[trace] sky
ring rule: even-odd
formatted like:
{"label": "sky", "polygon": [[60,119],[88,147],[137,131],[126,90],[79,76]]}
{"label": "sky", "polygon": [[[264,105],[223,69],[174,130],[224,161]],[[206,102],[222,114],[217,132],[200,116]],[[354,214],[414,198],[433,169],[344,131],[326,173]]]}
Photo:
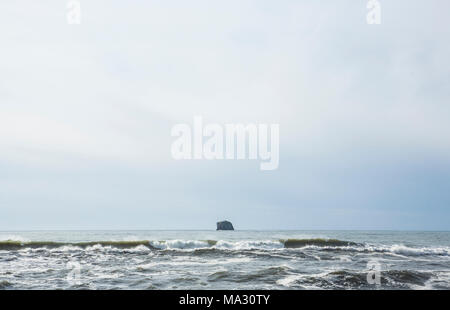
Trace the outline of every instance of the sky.
{"label": "sky", "polygon": [[[66,0],[18,0],[0,2],[0,230],[69,229],[215,229],[216,220],[231,220],[236,229],[329,229],[450,230],[450,2],[442,0],[381,0],[381,25],[367,25],[366,0],[312,1],[301,0],[155,1],[81,0],[81,25],[67,25]],[[171,155],[171,127],[181,123],[191,124],[197,114],[207,123],[280,124],[280,160],[278,170],[261,171],[256,160],[174,160]]]}

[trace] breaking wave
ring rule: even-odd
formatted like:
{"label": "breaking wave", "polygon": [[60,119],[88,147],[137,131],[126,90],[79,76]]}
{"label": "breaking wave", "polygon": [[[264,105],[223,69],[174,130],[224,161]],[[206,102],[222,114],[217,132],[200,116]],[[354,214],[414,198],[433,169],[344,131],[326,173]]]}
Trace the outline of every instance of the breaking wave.
{"label": "breaking wave", "polygon": [[[288,275],[280,279],[276,283],[282,287],[297,288],[301,287],[305,288],[328,289],[367,289],[372,287],[367,281],[367,271],[336,270],[336,271],[327,272],[316,274],[300,274]],[[402,270],[388,270],[382,272],[381,283],[382,287],[386,289],[405,289],[426,287],[428,281],[434,276],[433,273],[424,271]]]}
{"label": "breaking wave", "polygon": [[108,246],[112,247],[125,249],[130,248],[134,248],[140,246],[144,246],[149,247],[149,241],[97,241],[87,242],[69,243],[63,242],[41,241],[33,241],[25,242],[13,240],[7,240],[5,241],[0,241],[0,250],[18,250],[31,248],[32,249],[43,248],[50,249],[68,247],[73,247],[84,248],[96,246],[101,246],[105,247]]}
{"label": "breaking wave", "polygon": [[286,248],[297,248],[309,246],[318,246],[318,247],[322,246],[324,247],[329,246],[333,247],[348,246],[354,246],[361,245],[354,242],[338,240],[336,239],[288,239],[286,240],[281,240]]}
{"label": "breaking wave", "polygon": [[386,248],[382,248],[383,251],[387,252],[391,252],[397,254],[408,256],[425,256],[429,255],[446,256],[450,256],[450,248],[446,247],[427,247],[415,248],[409,247],[402,245],[393,245],[391,246]]}
{"label": "breaking wave", "polygon": [[78,242],[31,241],[11,240],[0,241],[0,251],[14,251],[28,249],[48,249],[62,251],[66,250],[111,248],[116,249],[136,249],[159,250],[165,250],[169,251],[178,250],[190,251],[195,250],[228,250],[232,251],[245,250],[271,250],[294,249],[304,250],[315,249],[321,251],[343,252],[376,253],[385,253],[394,255],[409,256],[450,256],[450,247],[410,247],[400,244],[378,246],[335,239],[288,239],[284,240],[242,240],[236,241],[214,240],[168,240],[156,241],[146,240],[124,241],[100,241]]}
{"label": "breaking wave", "polygon": [[0,250],[17,250],[29,248],[35,249],[38,248],[46,248],[51,249],[65,247],[74,247],[85,248],[94,246],[98,246],[120,248],[132,248],[140,246],[144,246],[153,249],[165,250],[178,249],[202,249],[209,248],[234,250],[257,249],[267,249],[265,250],[288,248],[299,248],[309,246],[341,246],[358,245],[352,242],[333,239],[288,239],[286,240],[246,240],[236,241],[214,240],[174,240],[152,241],[147,240],[125,241],[109,241],[71,242],[35,241],[10,240],[0,241]]}

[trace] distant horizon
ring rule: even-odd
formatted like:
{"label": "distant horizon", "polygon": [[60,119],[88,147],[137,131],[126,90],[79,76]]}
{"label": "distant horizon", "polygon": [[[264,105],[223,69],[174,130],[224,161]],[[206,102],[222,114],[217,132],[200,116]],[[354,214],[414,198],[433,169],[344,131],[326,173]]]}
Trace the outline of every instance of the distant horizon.
{"label": "distant horizon", "polygon": [[[341,232],[350,231],[355,232],[359,231],[364,232],[376,231],[385,232],[450,232],[450,230],[405,230],[383,229],[235,229],[227,232],[251,231],[264,231],[269,232],[278,231],[282,232],[283,231],[289,232],[296,231],[343,231]],[[219,231],[215,229],[27,229],[25,230],[0,230],[0,233],[5,232],[49,232],[56,231],[54,232],[87,231],[96,231],[100,232],[101,231],[105,232],[110,231],[141,231],[139,232],[148,231],[209,231]],[[221,231],[226,232],[228,231]]]}

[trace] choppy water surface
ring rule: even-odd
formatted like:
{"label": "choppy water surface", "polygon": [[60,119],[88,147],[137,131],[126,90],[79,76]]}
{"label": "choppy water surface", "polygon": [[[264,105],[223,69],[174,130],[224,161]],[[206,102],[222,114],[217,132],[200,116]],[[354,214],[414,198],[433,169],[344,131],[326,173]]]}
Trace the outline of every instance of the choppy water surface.
{"label": "choppy water surface", "polygon": [[[0,232],[0,289],[450,289],[450,232],[384,232],[336,231],[148,231],[51,231],[45,232]],[[367,279],[368,272],[376,280],[375,273],[380,277],[381,285],[369,283]]]}

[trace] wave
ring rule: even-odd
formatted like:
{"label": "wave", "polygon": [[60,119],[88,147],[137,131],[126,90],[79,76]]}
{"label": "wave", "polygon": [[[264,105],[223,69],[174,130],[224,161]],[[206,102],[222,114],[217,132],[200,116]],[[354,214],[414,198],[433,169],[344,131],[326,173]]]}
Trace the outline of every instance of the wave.
{"label": "wave", "polygon": [[273,249],[292,248],[300,248],[310,246],[357,246],[358,244],[353,242],[334,239],[287,239],[285,240],[281,239],[279,240],[240,240],[242,241],[208,240],[201,241],[193,240],[180,240],[154,241],[150,242],[151,246],[158,249],[168,250],[175,249],[205,249],[209,248],[227,250],[240,250],[263,249],[269,250]]}
{"label": "wave", "polygon": [[272,251],[285,249],[300,250],[304,253],[309,253],[305,251],[322,251],[356,253],[382,253],[400,256],[450,256],[450,247],[409,247],[401,244],[387,245],[370,245],[335,239],[282,239],[280,240],[237,240],[233,241],[227,240],[164,240],[160,241],[150,240],[116,241],[63,242],[45,241],[28,241],[12,240],[0,241],[0,250],[7,251],[12,251],[28,249],[49,249],[57,251],[73,250],[82,249],[97,250],[105,248],[122,249],[160,250],[163,251],[196,251],[200,253],[209,253],[209,251],[226,251],[253,250]]}
{"label": "wave", "polygon": [[[373,286],[367,282],[367,271],[345,270],[342,269],[329,272],[324,272],[316,274],[290,274],[276,281],[277,285],[293,288],[299,287],[321,289],[364,289],[373,288]],[[380,272],[381,288],[397,289],[420,288],[426,287],[428,281],[434,277],[433,273],[425,271],[409,270],[384,270]]]}
{"label": "wave", "polygon": [[50,249],[66,247],[74,247],[85,248],[100,245],[98,246],[106,247],[108,246],[122,249],[133,248],[141,246],[151,247],[150,242],[146,240],[136,241],[102,241],[82,242],[72,243],[64,242],[42,241],[34,241],[24,242],[13,240],[7,240],[5,241],[0,241],[0,250],[9,250],[7,251],[16,250],[27,249],[29,248],[34,249],[43,248]]}
{"label": "wave", "polygon": [[217,242],[213,240],[204,240],[206,241],[198,240],[167,240],[165,241],[150,241],[150,246],[156,249],[164,250],[177,249],[197,249],[208,248],[212,246]]}
{"label": "wave", "polygon": [[132,248],[140,246],[144,246],[151,249],[162,250],[206,249],[211,248],[217,249],[230,250],[264,249],[269,250],[273,249],[292,248],[299,248],[309,246],[342,246],[357,245],[356,243],[334,239],[288,239],[286,240],[241,240],[237,241],[215,240],[173,240],[153,241],[147,240],[125,241],[101,241],[79,242],[65,242],[43,241],[30,241],[12,240],[0,241],[0,250],[17,250],[29,248],[35,249],[38,248],[47,248],[74,247],[85,248],[95,246],[108,246],[116,248]]}
{"label": "wave", "polygon": [[434,246],[424,247],[414,247],[406,246],[401,244],[387,245],[372,245],[366,244],[344,245],[329,245],[324,244],[320,245],[306,245],[301,248],[307,249],[323,251],[330,252],[338,252],[347,253],[351,254],[353,252],[365,254],[376,253],[393,255],[394,256],[406,256],[410,257],[429,256],[450,256],[450,247],[439,247]]}
{"label": "wave", "polygon": [[408,256],[425,256],[429,255],[444,256],[450,256],[450,248],[446,247],[428,247],[414,248],[396,244],[384,249],[383,250],[397,254]]}
{"label": "wave", "polygon": [[284,245],[287,248],[297,248],[309,246],[327,247],[328,246],[334,247],[349,246],[362,246],[362,244],[355,243],[355,242],[339,240],[337,239],[289,239],[285,240],[280,240]]}
{"label": "wave", "polygon": [[[411,270],[385,270],[380,272],[381,275],[380,280],[382,286],[389,288],[410,288],[412,285],[425,286],[427,281],[434,275],[430,272]],[[367,282],[367,272],[360,272],[345,270],[337,270],[339,271],[330,272],[325,278],[330,281],[334,286],[338,286],[344,288],[346,287],[359,288],[371,286]]]}
{"label": "wave", "polygon": [[426,247],[414,247],[406,246],[402,244],[395,244],[391,245],[380,245],[376,246],[372,245],[352,246],[334,247],[326,247],[322,249],[328,251],[349,252],[370,253],[374,253],[389,254],[395,256],[406,256],[410,257],[429,256],[450,256],[450,247],[439,247],[434,246]]}
{"label": "wave", "polygon": [[214,282],[227,281],[235,283],[251,283],[256,281],[265,283],[270,284],[274,283],[276,278],[287,276],[292,270],[287,266],[281,265],[283,266],[274,266],[265,268],[255,271],[249,272],[245,272],[234,270],[219,270],[214,272],[208,276],[208,282]]}

